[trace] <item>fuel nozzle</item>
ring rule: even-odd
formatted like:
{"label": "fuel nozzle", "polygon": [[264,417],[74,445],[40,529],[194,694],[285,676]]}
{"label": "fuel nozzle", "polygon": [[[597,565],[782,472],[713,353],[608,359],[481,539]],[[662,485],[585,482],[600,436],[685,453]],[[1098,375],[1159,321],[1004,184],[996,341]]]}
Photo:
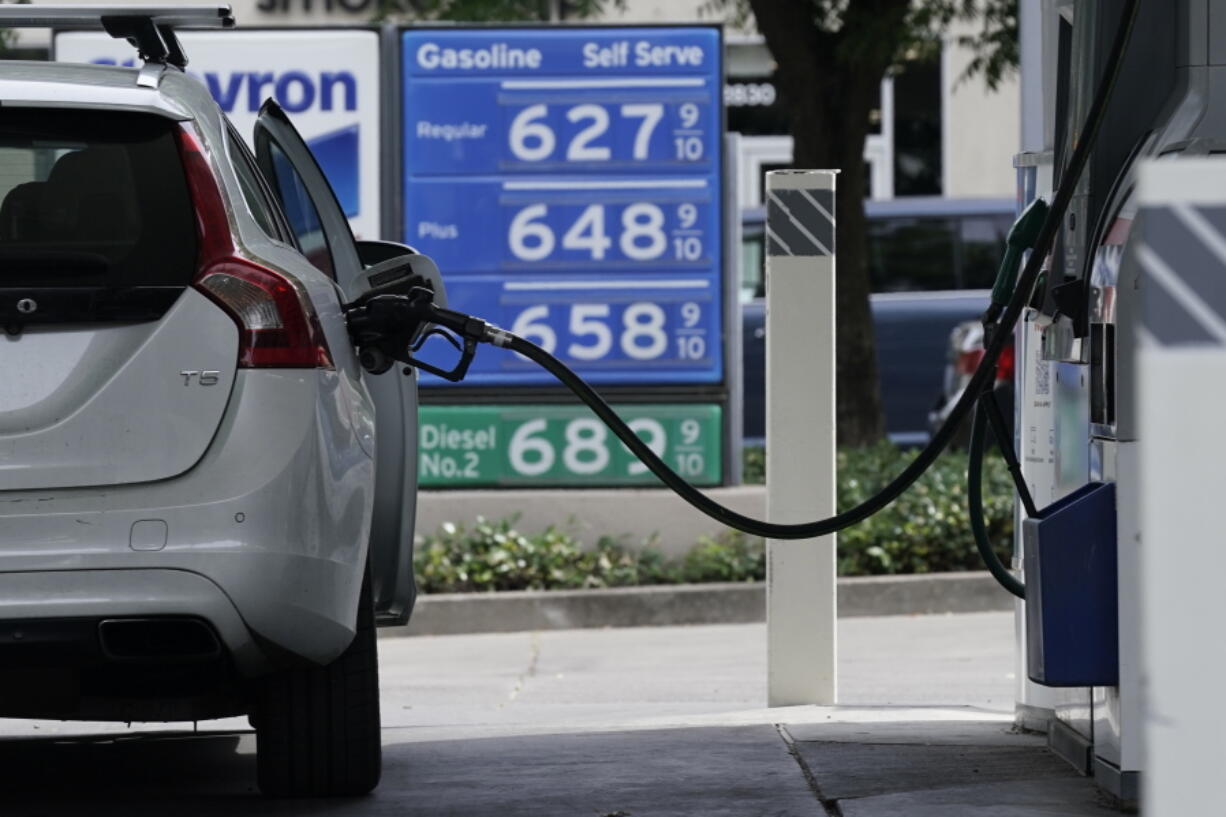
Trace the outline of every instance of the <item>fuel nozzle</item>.
{"label": "fuel nozzle", "polygon": [[[503,332],[472,316],[435,305],[433,290],[423,287],[414,287],[406,294],[371,293],[344,307],[350,334],[358,351],[359,363],[371,374],[383,374],[397,361],[454,382],[464,379],[475,355],[477,344],[485,342],[499,344]],[[451,369],[443,369],[413,357],[430,337],[440,337],[455,347],[460,354],[457,364]]]}
{"label": "fuel nozzle", "polygon": [[980,319],[984,328],[984,343],[989,343],[998,321],[1013,296],[1018,274],[1025,252],[1033,248],[1047,216],[1049,208],[1044,200],[1036,198],[1015,221],[1006,237],[1006,249],[991,294],[991,303]]}

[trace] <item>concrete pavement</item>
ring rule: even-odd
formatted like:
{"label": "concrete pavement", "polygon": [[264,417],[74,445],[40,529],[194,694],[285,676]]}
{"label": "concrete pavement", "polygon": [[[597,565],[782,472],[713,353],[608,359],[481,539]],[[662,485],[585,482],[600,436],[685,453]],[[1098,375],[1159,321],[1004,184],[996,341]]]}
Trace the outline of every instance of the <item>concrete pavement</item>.
{"label": "concrete pavement", "polygon": [[1012,622],[1010,614],[985,614],[847,619],[840,621],[842,706],[766,709],[763,625],[591,630],[381,640],[385,758],[384,782],[373,796],[350,801],[270,803],[254,792],[254,742],[243,720],[212,724],[200,735],[134,736],[124,728],[22,721],[0,723],[0,797],[5,815],[276,814],[522,816],[791,815],[1081,815],[1106,814],[1091,787],[1047,752],[1040,737],[1012,734]]}

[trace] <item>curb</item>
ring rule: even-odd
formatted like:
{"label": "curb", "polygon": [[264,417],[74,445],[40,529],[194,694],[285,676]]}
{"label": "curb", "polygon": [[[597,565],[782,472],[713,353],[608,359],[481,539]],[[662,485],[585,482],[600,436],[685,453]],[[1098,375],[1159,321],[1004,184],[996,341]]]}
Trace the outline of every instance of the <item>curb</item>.
{"label": "curb", "polygon": [[[754,623],[765,621],[765,582],[653,586],[586,590],[532,591],[419,595],[410,624],[381,630],[382,637],[618,627],[664,626],[669,625]],[[932,614],[1013,610],[1013,598],[1000,588],[986,571],[919,575],[841,578],[838,582],[838,615],[844,617]]]}

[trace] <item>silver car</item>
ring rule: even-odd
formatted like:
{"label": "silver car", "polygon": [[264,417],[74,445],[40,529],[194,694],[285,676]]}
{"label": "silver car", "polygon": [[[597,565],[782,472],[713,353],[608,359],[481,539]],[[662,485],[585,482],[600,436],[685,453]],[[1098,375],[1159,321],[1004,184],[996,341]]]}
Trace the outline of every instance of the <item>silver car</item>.
{"label": "silver car", "polygon": [[[416,384],[412,377],[364,375],[347,330],[342,304],[361,294],[366,269],[413,251],[397,244],[355,241],[327,182],[284,113],[270,101],[259,116],[252,154],[203,86],[180,70],[181,53],[148,54],[140,69],[30,62],[0,62],[0,716],[127,721],[197,720],[247,714],[257,732],[259,783],[263,792],[282,795],[363,793],[376,785],[381,771],[375,622],[403,623],[413,606],[411,548],[416,494]],[[147,28],[173,40],[168,17]]]}

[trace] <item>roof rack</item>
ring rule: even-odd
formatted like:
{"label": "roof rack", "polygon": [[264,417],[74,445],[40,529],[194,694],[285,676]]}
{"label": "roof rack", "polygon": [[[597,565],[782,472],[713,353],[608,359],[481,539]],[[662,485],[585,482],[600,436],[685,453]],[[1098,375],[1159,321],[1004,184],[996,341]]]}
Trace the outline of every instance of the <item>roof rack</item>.
{"label": "roof rack", "polygon": [[175,33],[175,27],[208,28],[232,28],[235,22],[230,5],[164,6],[108,6],[12,5],[0,4],[0,28],[22,28],[101,29],[113,37],[126,39],[136,47],[141,58],[148,63],[164,63],[183,69],[187,64],[187,58]]}

